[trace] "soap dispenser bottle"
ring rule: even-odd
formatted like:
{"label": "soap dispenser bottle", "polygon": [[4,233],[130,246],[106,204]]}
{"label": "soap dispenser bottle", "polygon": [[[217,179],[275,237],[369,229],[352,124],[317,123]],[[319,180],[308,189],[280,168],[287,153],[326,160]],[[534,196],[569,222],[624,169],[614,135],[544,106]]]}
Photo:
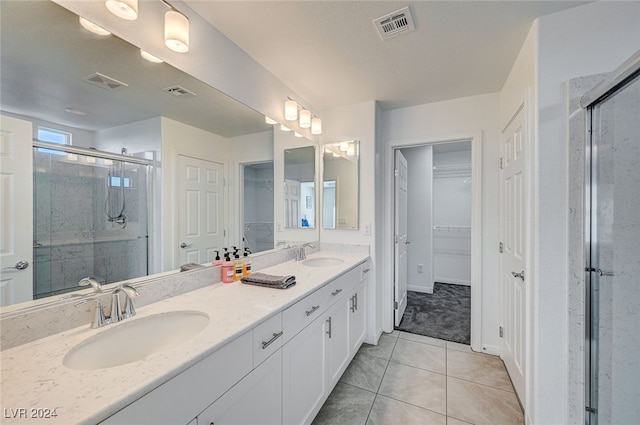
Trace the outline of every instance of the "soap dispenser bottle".
{"label": "soap dispenser bottle", "polygon": [[243,277],[243,262],[240,258],[239,252],[238,248],[233,247],[235,248],[234,255],[234,267],[235,273],[234,280],[238,281],[239,280]]}
{"label": "soap dispenser bottle", "polygon": [[222,266],[223,262],[221,259],[219,255],[219,251],[217,250],[213,252],[217,253],[216,254],[216,256],[213,262],[212,261],[212,266],[216,267],[217,266]]}
{"label": "soap dispenser bottle", "polygon": [[221,276],[223,283],[232,283],[234,280],[234,264],[230,259],[228,251],[226,251],[225,261],[222,263]]}
{"label": "soap dispenser bottle", "polygon": [[248,255],[249,255],[250,251],[248,247],[244,247],[243,264],[243,276],[247,276],[251,274],[252,270],[252,264],[250,259]]}

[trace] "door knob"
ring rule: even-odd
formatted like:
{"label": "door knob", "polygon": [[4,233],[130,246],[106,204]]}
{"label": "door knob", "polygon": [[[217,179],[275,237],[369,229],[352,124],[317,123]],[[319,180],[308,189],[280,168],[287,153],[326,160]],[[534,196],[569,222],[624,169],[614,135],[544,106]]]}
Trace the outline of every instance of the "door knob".
{"label": "door knob", "polygon": [[511,274],[516,278],[520,278],[523,282],[525,280],[524,271],[520,272],[522,273],[513,272],[512,270]]}
{"label": "door knob", "polygon": [[184,242],[183,241],[180,245],[180,248],[184,248],[182,249],[192,246],[192,244],[187,244]]}
{"label": "door knob", "polygon": [[10,269],[10,270],[14,269],[19,270],[23,270],[29,267],[29,263],[28,261],[20,260],[22,261],[18,261],[15,266],[11,267],[5,267],[5,270]]}

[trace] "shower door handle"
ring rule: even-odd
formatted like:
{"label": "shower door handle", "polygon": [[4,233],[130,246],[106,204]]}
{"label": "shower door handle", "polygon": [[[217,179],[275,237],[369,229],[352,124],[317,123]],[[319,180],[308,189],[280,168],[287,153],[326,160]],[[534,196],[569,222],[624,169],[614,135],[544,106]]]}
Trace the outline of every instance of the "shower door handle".
{"label": "shower door handle", "polygon": [[183,241],[180,245],[180,248],[184,248],[182,249],[192,246],[192,244],[187,244],[184,242]]}
{"label": "shower door handle", "polygon": [[20,260],[22,261],[18,261],[15,266],[11,267],[6,267],[3,269],[8,270],[23,270],[28,268],[29,267],[29,263],[28,261]]}

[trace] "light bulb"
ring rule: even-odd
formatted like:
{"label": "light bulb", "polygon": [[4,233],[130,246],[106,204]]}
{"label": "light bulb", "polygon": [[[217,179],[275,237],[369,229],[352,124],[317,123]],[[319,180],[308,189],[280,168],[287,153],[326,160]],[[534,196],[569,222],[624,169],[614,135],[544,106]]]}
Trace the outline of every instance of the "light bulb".
{"label": "light bulb", "polygon": [[318,135],[322,133],[322,121],[319,117],[314,117],[311,122],[311,133],[314,135]]}
{"label": "light bulb", "polygon": [[311,126],[311,113],[309,110],[303,109],[300,111],[299,124],[301,128],[310,128]]}
{"label": "light bulb", "polygon": [[100,35],[106,36],[111,34],[112,33],[108,31],[101,27],[86,19],[82,17],[79,17],[79,21],[82,26],[89,31],[95,34]]}
{"label": "light bulb", "polygon": [[189,51],[189,22],[186,16],[174,10],[170,10],[165,15],[165,45],[172,50],[179,53],[184,53]]}
{"label": "light bulb", "polygon": [[298,103],[292,100],[287,100],[285,103],[285,119],[288,121],[293,121],[297,120],[298,114]]}
{"label": "light bulb", "polygon": [[108,10],[114,15],[126,20],[133,20],[137,19],[138,13],[138,0],[105,0],[105,4]]}
{"label": "light bulb", "polygon": [[140,49],[140,53],[143,58],[148,61],[154,63],[161,63],[164,61],[142,49]]}

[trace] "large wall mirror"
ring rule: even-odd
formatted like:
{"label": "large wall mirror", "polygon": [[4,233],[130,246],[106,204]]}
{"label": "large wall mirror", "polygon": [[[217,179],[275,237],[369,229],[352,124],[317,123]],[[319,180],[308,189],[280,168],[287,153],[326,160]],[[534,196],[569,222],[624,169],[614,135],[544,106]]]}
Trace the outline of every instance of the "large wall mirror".
{"label": "large wall mirror", "polygon": [[324,145],[322,158],[323,162],[322,211],[322,221],[324,229],[358,229],[359,207],[359,142],[354,140]]}
{"label": "large wall mirror", "polygon": [[[93,275],[105,284],[172,269],[191,259],[204,264],[220,246],[242,245],[242,230],[234,230],[229,237],[230,228],[241,228],[244,220],[234,205],[240,203],[237,186],[243,182],[228,178],[239,163],[256,160],[255,155],[245,160],[242,151],[233,151],[228,147],[244,137],[269,144],[269,154],[260,160],[273,160],[273,127],[264,123],[264,116],[166,63],[152,63],[142,58],[140,49],[113,35],[96,35],[82,28],[77,15],[51,1],[2,1],[0,35],[2,56],[0,112],[4,115],[31,122],[34,129],[33,138],[38,138],[37,128],[52,129],[56,135],[67,134],[73,147],[97,149],[96,155],[86,155],[36,148],[28,161],[34,161],[34,199],[28,208],[45,203],[49,209],[35,208],[33,251],[25,255],[31,264],[24,272],[29,290],[27,295],[12,299],[9,295],[0,295],[0,306],[35,299],[58,299],[77,289],[80,279]],[[226,184],[216,202],[223,203],[219,217],[221,236],[215,246],[209,244],[199,248],[203,254],[194,255],[188,248],[191,242],[185,243],[185,255],[180,257],[180,236],[166,237],[165,229],[178,229],[177,195],[171,211],[166,211],[164,180],[178,177],[179,161],[171,158],[172,152],[163,152],[164,142],[173,138],[173,146],[187,145],[199,138],[198,150],[221,167],[217,171],[203,166],[204,174]],[[151,173],[125,160],[141,157],[154,159]],[[124,163],[99,151],[120,155],[125,148]],[[149,265],[141,265],[140,255],[149,257]],[[190,153],[187,159],[201,160]],[[149,217],[144,210],[145,203],[151,213]],[[188,163],[184,170],[195,170]]]}

